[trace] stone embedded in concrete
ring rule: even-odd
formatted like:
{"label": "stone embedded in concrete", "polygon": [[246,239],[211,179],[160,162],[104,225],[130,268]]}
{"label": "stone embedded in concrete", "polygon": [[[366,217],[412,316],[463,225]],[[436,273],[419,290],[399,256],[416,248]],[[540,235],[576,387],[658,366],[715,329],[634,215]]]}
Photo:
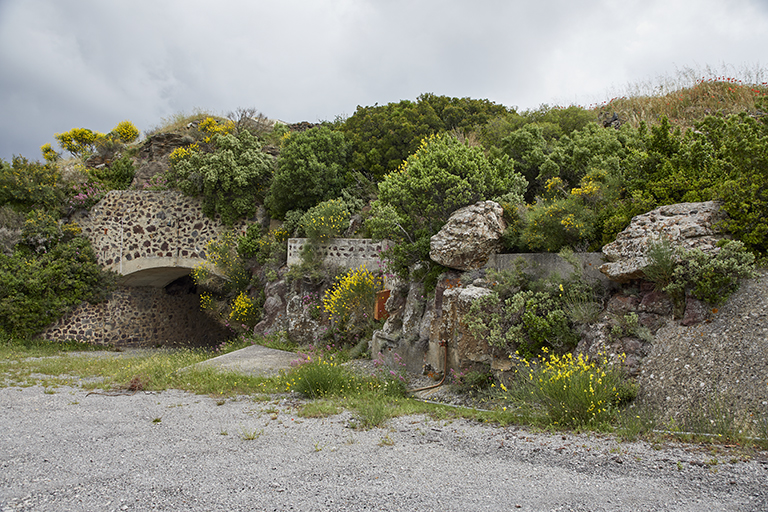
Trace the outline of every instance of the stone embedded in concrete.
{"label": "stone embedded in concrete", "polygon": [[488,261],[490,255],[498,252],[501,246],[501,238],[506,227],[503,217],[503,209],[499,204],[492,201],[483,201],[461,208],[453,213],[440,231],[431,238],[430,245],[430,258],[434,261],[449,268],[460,270],[472,270],[482,268]]}
{"label": "stone embedded in concrete", "polygon": [[[74,219],[91,242],[97,256],[97,261],[105,267],[122,275],[132,274],[153,267],[163,268],[180,267],[186,265],[188,270],[200,264],[204,258],[204,248],[210,240],[219,238],[228,228],[218,218],[210,219],[205,216],[199,199],[185,196],[177,191],[127,191],[111,191],[89,212],[79,212]],[[164,281],[161,274],[156,273],[157,281],[144,281],[140,285],[166,286],[173,278]],[[243,231],[249,222],[245,221],[234,226],[235,231]],[[126,262],[134,262],[132,268],[126,268]]]}
{"label": "stone embedded in concrete", "polygon": [[[376,241],[369,239],[346,239],[340,238],[331,240],[319,247],[317,251],[318,256],[322,257],[325,263],[350,268],[355,268],[365,264],[371,272],[384,268],[385,264],[380,254],[390,246],[391,242],[387,241]],[[307,238],[289,238],[287,248],[287,265],[292,266],[301,263],[300,253],[303,247],[307,242]]]}
{"label": "stone embedded in concrete", "polygon": [[199,295],[190,293],[170,295],[165,290],[151,287],[119,287],[107,301],[95,305],[84,303],[41,333],[41,337],[55,341],[79,340],[97,344],[120,346],[214,346],[229,338],[231,332],[200,311]]}

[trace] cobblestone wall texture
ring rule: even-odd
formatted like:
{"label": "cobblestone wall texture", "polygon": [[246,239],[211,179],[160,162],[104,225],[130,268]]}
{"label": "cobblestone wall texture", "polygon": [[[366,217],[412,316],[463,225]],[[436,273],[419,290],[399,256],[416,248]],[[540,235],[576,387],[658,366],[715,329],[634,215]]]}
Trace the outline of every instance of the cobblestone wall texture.
{"label": "cobblestone wall texture", "polygon": [[[205,258],[205,247],[208,241],[221,235],[227,228],[217,219],[209,219],[203,214],[200,201],[176,191],[110,191],[107,196],[87,213],[78,215],[74,219],[91,241],[100,263],[106,268],[117,272],[121,272],[121,263],[142,258]],[[247,223],[242,223],[234,228],[243,231]]]}
{"label": "cobblestone wall texture", "polygon": [[171,295],[161,288],[143,287],[119,287],[106,302],[95,305],[84,303],[71,314],[52,325],[41,336],[54,341],[80,340],[98,344],[118,346],[213,346],[227,339],[230,334],[228,330],[200,311],[198,294],[191,293]]}
{"label": "cobblestone wall texture", "polygon": [[[177,259],[188,267],[204,261],[206,244],[223,233],[228,228],[216,219],[209,219],[203,214],[200,201],[175,191],[112,191],[88,212],[78,213],[72,217],[91,241],[99,262],[107,269],[122,274],[124,265],[131,268],[151,268],[155,264],[165,267]],[[121,287],[104,303],[96,305],[84,304],[71,314],[48,328],[42,335],[52,340],[61,341],[73,339],[108,345],[123,346],[187,345],[196,346],[210,346],[226,339],[230,332],[200,311],[198,295],[193,293],[168,294],[163,287]],[[242,223],[234,229],[244,230],[246,224]]]}

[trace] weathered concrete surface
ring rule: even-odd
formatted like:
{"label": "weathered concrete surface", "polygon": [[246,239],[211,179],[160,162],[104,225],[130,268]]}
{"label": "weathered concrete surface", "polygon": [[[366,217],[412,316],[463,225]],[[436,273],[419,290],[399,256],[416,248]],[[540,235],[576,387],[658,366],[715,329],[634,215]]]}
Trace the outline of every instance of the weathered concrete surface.
{"label": "weathered concrete surface", "polygon": [[615,285],[599,270],[604,261],[603,253],[573,253],[574,258],[580,263],[580,268],[576,269],[569,261],[554,253],[520,253],[516,254],[492,254],[484,268],[498,270],[514,270],[518,261],[525,262],[524,271],[533,277],[540,278],[557,274],[564,278],[571,276],[575,271],[580,271],[584,279],[588,282],[600,281],[604,287],[611,287]]}
{"label": "weathered concrete surface", "polygon": [[[318,249],[318,256],[323,258],[324,263],[350,268],[355,268],[365,264],[369,270],[374,272],[384,268],[385,263],[381,256],[381,252],[389,248],[391,242],[386,240],[380,241],[374,241],[370,239],[359,239],[335,238],[321,245]],[[301,250],[309,239],[303,238],[289,238],[287,246],[287,265],[292,266],[301,263]]]}
{"label": "weathered concrete surface", "polygon": [[291,368],[291,363],[301,359],[296,353],[273,349],[258,345],[251,346],[198,363],[197,367],[214,367],[222,370],[233,371],[253,376],[270,376]]}

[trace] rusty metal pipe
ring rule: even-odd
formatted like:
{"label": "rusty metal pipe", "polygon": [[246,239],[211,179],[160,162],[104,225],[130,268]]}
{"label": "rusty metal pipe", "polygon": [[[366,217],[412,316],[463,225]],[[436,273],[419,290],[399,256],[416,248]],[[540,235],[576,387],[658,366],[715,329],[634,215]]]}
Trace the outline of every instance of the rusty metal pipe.
{"label": "rusty metal pipe", "polygon": [[433,389],[442,386],[446,378],[448,369],[447,365],[448,363],[448,345],[447,341],[441,341],[440,345],[444,347],[444,370],[442,378],[439,383],[433,385],[415,389],[409,390],[409,393],[414,393],[427,390]]}

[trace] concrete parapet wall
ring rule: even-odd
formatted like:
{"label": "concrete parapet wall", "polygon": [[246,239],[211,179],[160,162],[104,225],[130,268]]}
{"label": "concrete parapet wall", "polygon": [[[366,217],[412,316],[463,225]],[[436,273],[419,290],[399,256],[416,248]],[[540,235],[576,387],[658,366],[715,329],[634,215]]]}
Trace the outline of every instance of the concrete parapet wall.
{"label": "concrete parapet wall", "polygon": [[[370,270],[384,269],[384,261],[381,257],[381,252],[387,249],[391,241],[381,241],[375,242],[370,239],[332,239],[328,243],[321,245],[318,252],[323,258],[325,263],[350,268],[355,268],[361,265],[366,264]],[[287,252],[287,266],[301,263],[300,252],[309,239],[303,238],[289,238]]]}
{"label": "concrete parapet wall", "polygon": [[[571,263],[555,253],[517,253],[513,254],[495,254],[491,256],[485,267],[500,270],[514,270],[517,261],[521,260],[525,263],[524,272],[539,278],[557,274],[564,278],[573,274],[576,270]],[[581,273],[588,282],[600,281],[607,289],[618,285],[610,280],[598,269],[604,262],[603,253],[573,253],[574,258],[581,264]]]}

